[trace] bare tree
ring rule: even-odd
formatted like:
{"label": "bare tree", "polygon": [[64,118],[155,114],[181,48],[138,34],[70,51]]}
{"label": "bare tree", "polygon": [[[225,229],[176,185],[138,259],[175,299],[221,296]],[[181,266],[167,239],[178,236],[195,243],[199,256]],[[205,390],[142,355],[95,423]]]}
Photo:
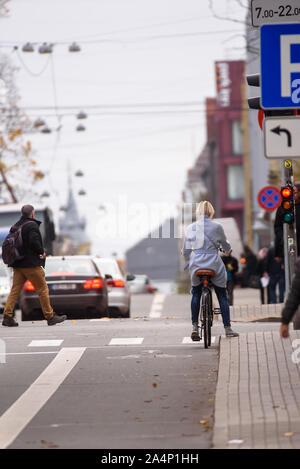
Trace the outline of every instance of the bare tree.
{"label": "bare tree", "polygon": [[259,50],[257,46],[257,35],[254,35],[254,37],[249,37],[249,34],[247,34],[247,30],[252,26],[251,22],[250,7],[250,0],[227,0],[228,5],[235,5],[245,10],[245,15],[244,19],[237,18],[232,15],[234,14],[223,15],[219,14],[216,9],[214,0],[209,0],[209,7],[214,17],[221,20],[229,21],[229,22],[241,24],[245,26],[245,34],[241,35],[245,40],[245,47],[246,51],[257,55],[259,54]]}
{"label": "bare tree", "polygon": [[31,142],[26,138],[26,134],[30,133],[33,127],[30,121],[23,111],[18,107],[18,102],[19,98],[14,81],[15,68],[12,64],[9,58],[5,55],[0,55],[0,203],[13,202],[17,202],[27,195],[36,196],[33,191],[32,188],[35,181],[42,178],[43,174],[36,167],[36,162],[33,157]]}

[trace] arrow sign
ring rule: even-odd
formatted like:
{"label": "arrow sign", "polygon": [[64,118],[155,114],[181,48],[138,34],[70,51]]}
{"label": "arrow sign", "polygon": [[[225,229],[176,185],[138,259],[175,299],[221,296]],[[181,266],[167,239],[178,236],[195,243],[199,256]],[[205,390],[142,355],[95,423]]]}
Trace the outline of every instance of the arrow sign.
{"label": "arrow sign", "polygon": [[283,159],[292,158],[300,158],[300,116],[283,116],[281,117],[271,117],[264,119],[264,136],[265,158],[279,158]]}
{"label": "arrow sign", "polygon": [[292,140],[290,131],[286,129],[280,127],[280,125],[279,125],[273,129],[271,129],[271,131],[280,136],[281,132],[286,133],[287,137],[288,147],[291,147],[292,145]]}

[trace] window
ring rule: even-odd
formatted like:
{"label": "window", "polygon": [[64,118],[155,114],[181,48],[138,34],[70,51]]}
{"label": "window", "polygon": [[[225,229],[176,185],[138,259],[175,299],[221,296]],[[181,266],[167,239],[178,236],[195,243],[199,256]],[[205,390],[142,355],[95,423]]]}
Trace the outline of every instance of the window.
{"label": "window", "polygon": [[242,165],[228,165],[227,170],[227,196],[229,200],[244,200],[244,188],[245,184],[244,179],[244,170]]}
{"label": "window", "polygon": [[243,136],[242,125],[240,121],[232,121],[232,149],[233,155],[242,155],[244,151],[243,144]]}

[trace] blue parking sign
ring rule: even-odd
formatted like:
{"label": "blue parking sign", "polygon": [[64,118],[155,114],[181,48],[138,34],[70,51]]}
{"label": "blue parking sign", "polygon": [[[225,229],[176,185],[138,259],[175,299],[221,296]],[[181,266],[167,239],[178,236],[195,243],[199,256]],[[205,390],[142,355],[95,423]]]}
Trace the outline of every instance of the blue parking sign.
{"label": "blue parking sign", "polygon": [[261,26],[260,31],[261,61],[261,106],[265,109],[271,109],[300,108],[300,23],[298,24],[279,24],[265,25]]}

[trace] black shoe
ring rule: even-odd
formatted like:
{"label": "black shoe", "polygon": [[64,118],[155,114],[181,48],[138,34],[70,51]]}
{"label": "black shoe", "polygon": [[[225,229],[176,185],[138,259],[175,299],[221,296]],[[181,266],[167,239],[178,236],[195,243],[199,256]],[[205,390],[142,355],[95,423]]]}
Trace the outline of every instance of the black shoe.
{"label": "black shoe", "polygon": [[66,320],[67,318],[67,316],[65,315],[60,316],[55,314],[51,318],[47,320],[47,322],[49,326],[57,324],[62,322]]}
{"label": "black shoe", "polygon": [[18,324],[13,317],[12,317],[5,315],[4,315],[2,323],[3,326],[12,327],[17,327],[18,325]]}

